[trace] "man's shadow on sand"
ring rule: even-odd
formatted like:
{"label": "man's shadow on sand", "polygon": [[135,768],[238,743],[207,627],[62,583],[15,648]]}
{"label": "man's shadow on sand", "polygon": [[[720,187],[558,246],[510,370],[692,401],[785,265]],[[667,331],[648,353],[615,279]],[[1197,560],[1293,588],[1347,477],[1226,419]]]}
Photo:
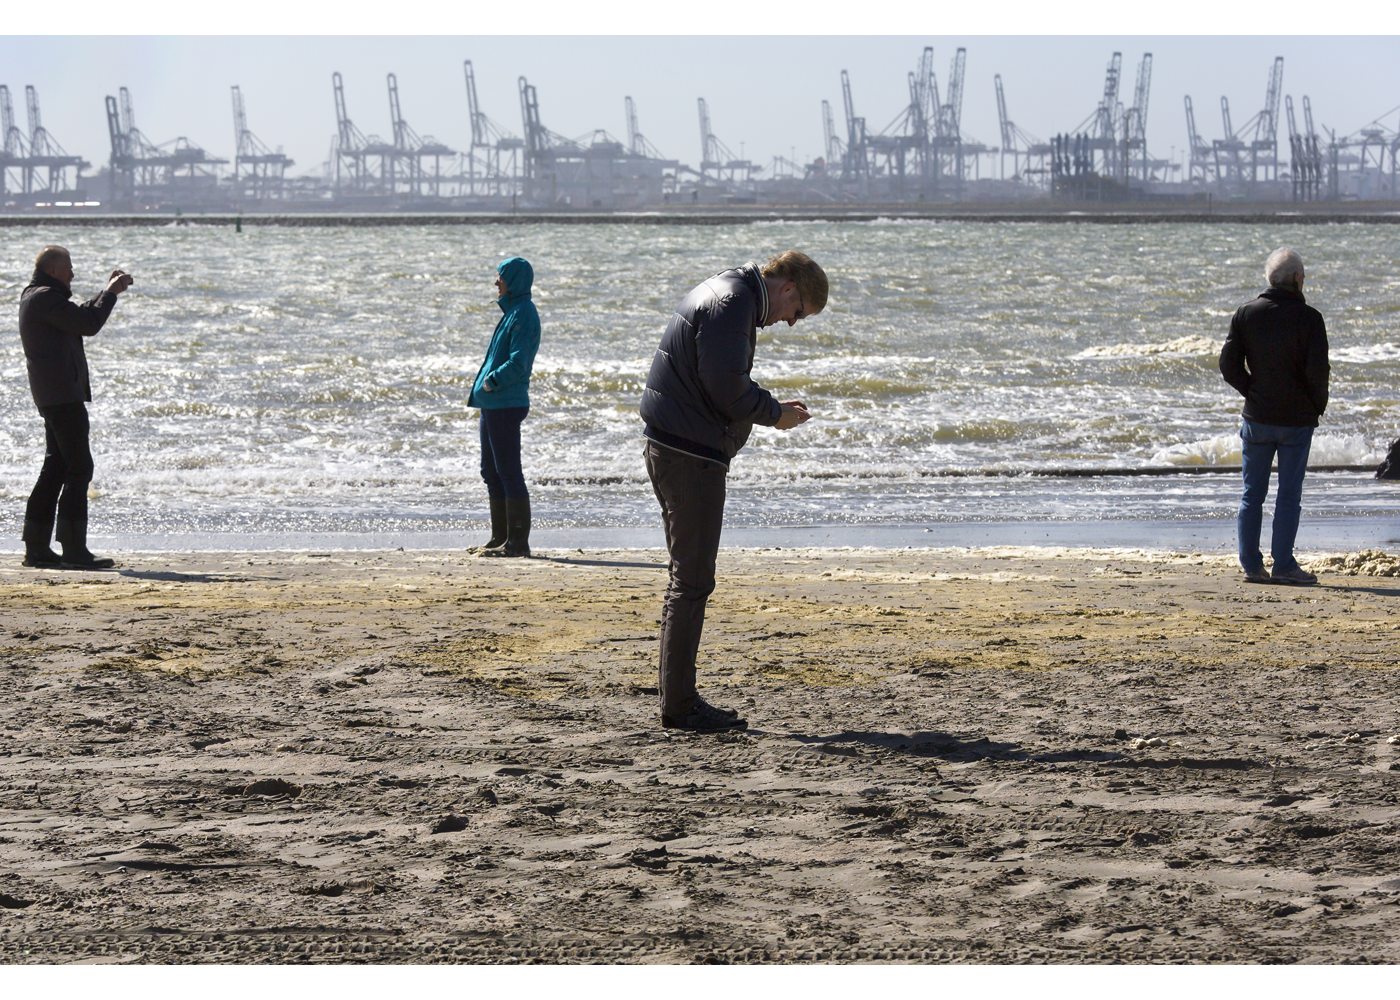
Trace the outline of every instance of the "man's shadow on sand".
{"label": "man's shadow on sand", "polygon": [[1385,587],[1375,586],[1357,586],[1342,584],[1327,583],[1319,585],[1319,589],[1324,589],[1342,592],[1353,593],[1359,592],[1386,597],[1400,597],[1400,586]]}
{"label": "man's shadow on sand", "polygon": [[634,568],[664,570],[668,569],[668,562],[649,562],[610,560],[563,557],[543,556],[538,558],[542,561],[547,561],[560,564],[601,567]]}
{"label": "man's shadow on sand", "polygon": [[257,576],[244,574],[190,573],[171,571],[123,569],[109,570],[114,575],[133,579],[158,582],[195,583],[232,583],[279,580],[284,578],[268,576]]}
{"label": "man's shadow on sand", "polygon": [[861,731],[845,731],[829,736],[786,734],[790,738],[824,753],[842,756],[864,756],[861,747],[884,750],[921,758],[932,758],[959,763],[989,759],[1006,761],[1051,763],[1072,762],[1108,762],[1128,759],[1126,754],[1110,750],[1079,750],[1048,752],[1028,752],[1016,744],[995,742],[986,738],[966,741],[946,733],[921,731],[910,734]]}

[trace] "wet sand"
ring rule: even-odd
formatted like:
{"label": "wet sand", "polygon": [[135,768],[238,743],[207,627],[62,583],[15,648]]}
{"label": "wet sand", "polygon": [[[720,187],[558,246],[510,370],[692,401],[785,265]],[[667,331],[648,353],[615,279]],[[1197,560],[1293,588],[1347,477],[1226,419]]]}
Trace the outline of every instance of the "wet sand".
{"label": "wet sand", "polygon": [[1249,586],[1226,557],[1121,551],[982,549],[724,549],[702,652],[701,691],[751,719],[748,732],[701,736],[658,728],[654,636],[665,574],[659,551],[542,551],[533,561],[484,561],[454,552],[129,555],[118,573],[35,572],[6,561],[0,579],[0,962],[848,962],[1396,962],[1400,953],[1400,711],[1400,562],[1382,555],[1313,558],[1322,587]]}

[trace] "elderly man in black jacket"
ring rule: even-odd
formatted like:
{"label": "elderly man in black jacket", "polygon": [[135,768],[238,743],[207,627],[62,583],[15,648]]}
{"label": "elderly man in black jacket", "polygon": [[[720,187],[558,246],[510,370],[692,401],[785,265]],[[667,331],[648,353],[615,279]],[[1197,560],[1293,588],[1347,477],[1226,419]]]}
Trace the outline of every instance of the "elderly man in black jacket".
{"label": "elderly man in black jacket", "polygon": [[721,272],[697,286],[683,299],[668,324],[648,375],[640,408],[646,427],[645,463],[661,510],[670,560],[670,579],[663,603],[660,640],[659,689],[662,723],[664,727],[708,731],[747,727],[734,710],[711,707],[695,690],[696,660],[707,600],[713,591],[729,463],[746,442],[754,423],[789,430],[810,418],[802,400],[780,402],[750,378],[758,328],[785,321],[789,326],[824,309],[828,292],[827,276],[809,256],[790,250],[770,260],[761,268],[753,262]]}
{"label": "elderly man in black jacket", "polygon": [[[1237,522],[1239,560],[1248,581],[1309,585],[1316,583],[1316,576],[1300,568],[1292,552],[1300,518],[1302,488],[1313,432],[1328,403],[1328,346],[1323,316],[1303,298],[1304,265],[1299,253],[1283,246],[1268,256],[1264,272],[1270,288],[1235,312],[1218,363],[1223,376],[1245,399],[1241,432],[1244,491]],[[1272,573],[1265,571],[1259,546],[1263,507],[1275,454],[1278,460],[1278,487],[1272,531]]]}
{"label": "elderly man in black jacket", "polygon": [[[86,545],[88,487],[93,473],[86,403],[93,399],[82,338],[95,336],[104,325],[120,293],[132,284],[132,276],[121,270],[112,271],[106,289],[80,305],[70,302],[74,272],[68,250],[50,245],[37,256],[32,280],[20,295],[19,324],[32,396],[43,418],[46,431],[46,455],[41,471],[27,504],[23,533],[26,566],[99,569],[114,566],[114,560],[94,557]],[[54,532],[64,551],[61,557],[49,547]]]}

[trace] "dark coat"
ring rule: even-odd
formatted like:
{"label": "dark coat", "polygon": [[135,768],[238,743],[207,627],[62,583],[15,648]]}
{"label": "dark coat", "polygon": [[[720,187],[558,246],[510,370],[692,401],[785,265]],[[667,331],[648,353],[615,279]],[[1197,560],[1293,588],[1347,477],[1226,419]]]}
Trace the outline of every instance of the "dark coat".
{"label": "dark coat", "polygon": [[1323,316],[1307,304],[1301,292],[1290,288],[1273,287],[1235,312],[1218,363],[1223,376],[1245,399],[1243,418],[1268,425],[1315,428],[1328,403],[1328,346]]}
{"label": "dark coat", "polygon": [[647,377],[640,408],[648,437],[670,447],[726,464],[744,446],[755,423],[772,427],[781,417],[781,405],[770,393],[751,380],[757,326],[767,308],[767,294],[758,267],[751,263],[721,272],[694,288],[681,302],[667,326]]}
{"label": "dark coat", "polygon": [[116,293],[104,290],[81,304],[72,304],[70,288],[44,272],[37,270],[20,296],[19,329],[26,361],[31,392],[35,403],[40,408],[61,404],[92,401],[91,385],[82,338],[96,336],[107,320],[117,299]]}

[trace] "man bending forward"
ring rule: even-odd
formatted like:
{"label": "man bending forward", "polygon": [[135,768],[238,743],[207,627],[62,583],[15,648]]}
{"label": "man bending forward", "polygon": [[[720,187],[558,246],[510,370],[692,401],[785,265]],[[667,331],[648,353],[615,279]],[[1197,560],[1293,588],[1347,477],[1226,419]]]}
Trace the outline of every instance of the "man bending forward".
{"label": "man bending forward", "polygon": [[827,302],[828,281],[823,269],[803,253],[788,250],[760,267],[752,262],[718,273],[687,293],[669,322],[651,366],[640,407],[647,440],[644,453],[647,469],[660,505],[669,555],[669,582],[662,608],[659,673],[660,710],[664,727],[708,731],[747,727],[736,711],[712,707],[696,692],[696,659],[708,596],[713,593],[729,463],[747,441],[754,422],[787,431],[810,418],[802,401],[780,402],[750,378],[758,328],[784,321],[789,325],[820,312]]}

